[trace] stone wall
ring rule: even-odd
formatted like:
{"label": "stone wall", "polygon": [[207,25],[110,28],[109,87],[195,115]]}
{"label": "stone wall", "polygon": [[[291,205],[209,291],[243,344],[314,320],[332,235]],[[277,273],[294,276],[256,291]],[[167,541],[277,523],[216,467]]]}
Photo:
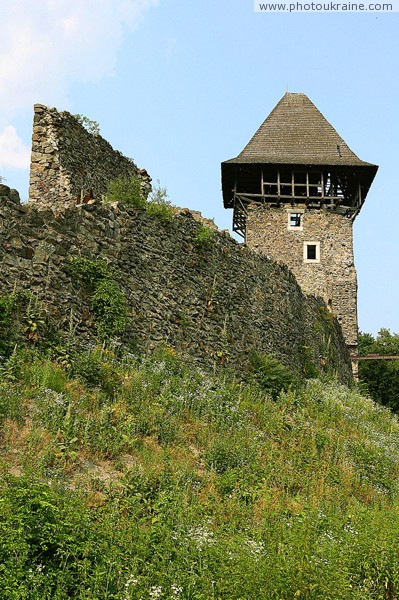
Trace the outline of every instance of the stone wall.
{"label": "stone wall", "polygon": [[339,325],[332,317],[321,300],[305,296],[289,270],[237,243],[226,233],[214,231],[211,245],[205,246],[195,242],[201,226],[188,211],[180,211],[168,223],[139,210],[101,204],[75,206],[55,216],[52,211],[38,210],[34,204],[20,205],[17,197],[5,185],[0,188],[0,285],[2,294],[9,292],[15,287],[30,289],[37,297],[41,306],[66,331],[72,326],[82,343],[93,343],[96,334],[95,319],[90,308],[90,299],[70,273],[70,257],[83,256],[90,258],[102,257],[111,263],[116,278],[126,295],[130,316],[129,326],[122,337],[124,343],[147,350],[164,341],[207,369],[220,365],[238,370],[245,369],[251,352],[273,353],[293,369],[300,371],[310,364],[319,367],[324,356],[328,367],[336,371],[342,382],[351,379],[350,360]]}
{"label": "stone wall", "polygon": [[36,103],[34,107],[34,115],[30,177],[29,201],[44,209],[52,208],[57,212],[76,205],[82,196],[90,195],[90,189],[95,199],[100,199],[106,191],[109,180],[122,176],[139,175],[142,180],[143,193],[146,197],[151,188],[151,179],[145,170],[139,170],[132,160],[115,151],[108,142],[99,135],[89,133],[76,118],[67,112],[61,112]]}
{"label": "stone wall", "polygon": [[[307,210],[303,205],[302,227],[288,229],[288,211],[295,209],[278,208],[254,204],[249,207],[247,221],[247,245],[256,251],[271,257],[275,260],[288,266],[305,292],[323,298],[340,323],[348,346],[353,353],[357,350],[357,277],[354,264],[352,226],[352,220],[338,214],[317,210]],[[304,242],[316,242],[320,244],[320,262],[304,263]]]}

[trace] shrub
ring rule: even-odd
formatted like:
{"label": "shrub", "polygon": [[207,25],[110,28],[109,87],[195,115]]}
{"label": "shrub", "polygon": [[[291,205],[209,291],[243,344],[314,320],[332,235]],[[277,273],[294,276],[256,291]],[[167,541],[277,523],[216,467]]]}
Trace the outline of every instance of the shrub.
{"label": "shrub", "polygon": [[[4,422],[0,463],[0,597],[5,600],[94,599],[221,599],[392,600],[399,597],[398,551],[399,533],[398,485],[399,425],[389,411],[343,386],[324,381],[308,381],[304,387],[281,395],[276,403],[258,387],[207,374],[182,361],[172,348],[163,346],[150,357],[120,356],[99,348],[74,356],[67,377],[57,364],[46,361],[38,349],[26,351],[15,381],[0,383],[0,417]],[[277,359],[260,355],[255,370],[260,379],[282,373]]]}
{"label": "shrub", "polygon": [[79,257],[71,257],[70,262],[70,270],[75,277],[88,289],[92,291],[95,290],[99,283],[105,279],[108,279],[110,276],[108,263],[103,258],[89,259],[80,255]]}
{"label": "shrub", "polygon": [[129,207],[145,208],[146,204],[146,200],[143,195],[141,187],[141,181],[140,177],[135,175],[128,176],[124,175],[112,180],[108,184],[108,190],[103,199],[106,202],[119,202]]}
{"label": "shrub", "polygon": [[[399,414],[399,360],[359,361],[359,376],[362,384],[367,386],[368,392],[375,401],[387,407]],[[373,354],[382,355],[399,355],[399,334],[393,333],[386,329],[381,329],[374,339],[372,335],[365,333],[359,333],[359,355]]]}
{"label": "shrub", "polygon": [[256,463],[256,449],[249,439],[243,439],[243,436],[237,435],[231,435],[228,437],[219,437],[215,440],[204,454],[205,463],[219,474],[222,474],[229,470],[233,469],[237,471],[244,469],[247,471]]}
{"label": "shrub", "polygon": [[9,357],[17,344],[24,344],[27,340],[32,343],[36,343],[47,337],[50,332],[50,328],[49,323],[36,297],[26,290],[15,290],[7,296],[0,297],[0,357]]}
{"label": "shrub", "polygon": [[100,127],[98,122],[90,119],[87,117],[81,114],[77,114],[73,115],[78,122],[90,133],[94,135],[99,135],[100,131]]}
{"label": "shrub", "polygon": [[215,241],[215,238],[213,230],[205,225],[200,224],[196,234],[193,241],[196,247],[201,250],[209,250],[213,245]]}
{"label": "shrub", "polygon": [[98,320],[98,330],[99,334],[108,337],[114,334],[123,332],[127,324],[128,318],[128,313],[126,301],[124,293],[115,281],[105,279],[98,284],[92,297],[91,306]]}
{"label": "shrub", "polygon": [[[0,382],[0,432],[4,420],[8,418],[11,419],[15,419],[20,422],[22,421],[22,411],[24,403],[24,396],[19,387],[14,385],[13,381]],[[2,379],[0,371],[0,380]]]}
{"label": "shrub", "polygon": [[10,343],[9,336],[10,330],[12,323],[12,318],[13,304],[12,300],[10,296],[6,297],[1,297],[0,300],[0,353],[2,356],[9,355],[10,347]]}
{"label": "shrub", "polygon": [[175,213],[175,209],[171,203],[168,199],[167,190],[161,187],[158,179],[157,187],[153,189],[148,198],[146,209],[147,214],[157,217],[164,221],[170,221]]}
{"label": "shrub", "polygon": [[97,319],[97,327],[99,335],[103,337],[109,337],[115,334],[122,333],[127,325],[128,317],[128,310],[125,295],[118,283],[112,279],[108,265],[105,260],[101,259],[94,260],[83,257],[75,257],[71,259],[70,268],[72,272],[80,283],[91,293],[91,307]]}
{"label": "shrub", "polygon": [[253,379],[259,384],[261,388],[267,392],[275,399],[281,391],[284,391],[296,383],[297,379],[293,372],[274,357],[270,355],[266,355],[258,353],[253,353],[250,358],[251,369]]}
{"label": "shrub", "polygon": [[63,490],[59,491],[51,488],[46,484],[27,477],[17,478],[9,476],[2,484],[0,511],[0,532],[2,541],[0,545],[0,562],[2,566],[2,575],[0,583],[0,592],[2,599],[29,598],[35,600],[42,598],[78,598],[81,593],[81,578],[83,573],[94,575],[97,561],[101,559],[99,548],[101,542],[99,536],[95,532],[89,511],[70,494]]}

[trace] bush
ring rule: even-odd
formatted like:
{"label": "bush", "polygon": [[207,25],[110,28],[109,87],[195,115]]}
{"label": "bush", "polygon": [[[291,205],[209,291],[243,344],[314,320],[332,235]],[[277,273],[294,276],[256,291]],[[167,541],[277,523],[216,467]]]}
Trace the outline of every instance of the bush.
{"label": "bush", "polygon": [[[359,375],[360,381],[374,400],[380,404],[388,407],[395,412],[399,414],[399,360],[372,360],[368,361],[359,361]],[[371,354],[384,355],[399,355],[399,334],[393,333],[386,329],[381,329],[375,339],[370,334],[364,333],[359,333],[359,355]]]}
{"label": "bush", "polygon": [[202,224],[200,224],[196,234],[193,241],[196,247],[201,250],[209,250],[213,245],[215,241],[214,233],[212,229]]}
{"label": "bush", "polygon": [[168,199],[167,190],[161,186],[159,180],[157,187],[154,187],[147,200],[143,194],[141,184],[141,180],[139,176],[123,176],[109,182],[108,187],[108,191],[104,198],[104,202],[119,202],[127,206],[145,209],[148,214],[159,218],[164,221],[170,221],[175,213],[175,209]]}
{"label": "bush", "polygon": [[255,443],[247,437],[237,434],[233,434],[228,437],[219,437],[213,441],[208,449],[204,454],[205,463],[219,474],[222,474],[229,470],[239,471],[245,469],[246,476],[248,476],[248,471],[255,465],[257,460]]}
{"label": "bush", "polygon": [[153,189],[148,198],[146,209],[147,214],[157,217],[166,222],[171,220],[175,213],[175,209],[171,203],[168,199],[167,190],[161,187],[158,179],[157,187]]}
{"label": "bush", "polygon": [[258,383],[263,390],[267,392],[275,399],[276,399],[280,392],[287,390],[297,382],[297,378],[291,370],[274,357],[270,355],[265,355],[258,353],[253,353],[250,359],[252,375],[253,379]]}
{"label": "bush", "polygon": [[107,192],[103,199],[106,202],[119,202],[129,207],[145,208],[146,204],[146,200],[142,192],[140,176],[132,175],[130,176],[121,176],[109,182]]}
{"label": "bush", "polygon": [[78,122],[90,133],[94,135],[99,135],[100,131],[100,127],[98,122],[90,119],[84,115],[80,114],[77,114],[73,115]]}
{"label": "bush", "polygon": [[109,279],[110,275],[108,263],[103,258],[91,259],[81,256],[76,257],[71,257],[70,262],[70,269],[72,273],[85,287],[91,291],[95,290],[99,283],[105,279]]}
{"label": "bush", "polygon": [[92,350],[82,353],[76,354],[73,358],[69,372],[70,376],[77,377],[87,385],[89,389],[99,388],[111,396],[120,383],[120,375],[116,366],[115,356],[107,350],[104,351],[102,348],[97,347]]}
{"label": "bush", "polygon": [[26,344],[27,341],[33,344],[40,342],[48,342],[52,334],[51,325],[37,298],[27,290],[15,290],[7,296],[0,297],[0,357],[8,358],[17,344]]}
{"label": "bush", "polygon": [[[4,421],[0,467],[0,598],[6,600],[94,599],[98,600],[219,599],[393,600],[399,593],[398,547],[399,541],[398,475],[399,471],[399,425],[388,410],[336,383],[312,380],[274,401],[258,387],[204,373],[181,359],[171,347],[162,347],[149,357],[119,356],[100,348],[74,356],[68,373],[35,350],[27,352],[14,380],[0,383],[0,419]],[[269,386],[271,373],[285,386],[285,368],[273,357],[258,356],[254,373]]]}
{"label": "bush", "polygon": [[128,317],[128,313],[126,301],[124,293],[116,282],[109,280],[103,280],[98,284],[92,297],[91,304],[93,310],[98,320],[98,330],[99,334],[108,337],[118,333],[122,333],[127,325]]}
{"label": "bush", "polygon": [[10,296],[6,297],[1,297],[0,300],[0,355],[4,357],[5,356],[9,356],[11,349],[13,343],[15,343],[15,339],[10,341],[9,335],[11,334],[11,326],[13,321],[12,316],[14,304]]}
{"label": "bush", "polygon": [[2,574],[0,580],[0,594],[3,599],[29,598],[33,600],[56,598],[81,598],[81,588],[82,576],[94,575],[97,563],[101,561],[100,538],[96,533],[88,510],[74,497],[65,490],[52,489],[46,484],[27,477],[16,478],[9,476],[2,484],[0,510],[0,562],[2,566]]}
{"label": "bush", "polygon": [[102,259],[98,259],[94,260],[83,257],[75,257],[71,259],[70,268],[72,272],[80,283],[91,293],[91,307],[97,319],[97,327],[99,335],[106,338],[124,331],[128,321],[128,309],[125,295],[118,283],[111,278],[111,274],[107,263]]}

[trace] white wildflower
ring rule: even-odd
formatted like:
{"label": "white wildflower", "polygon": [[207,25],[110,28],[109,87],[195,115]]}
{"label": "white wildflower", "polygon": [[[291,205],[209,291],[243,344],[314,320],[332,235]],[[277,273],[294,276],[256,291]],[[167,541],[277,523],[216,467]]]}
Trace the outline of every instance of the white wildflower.
{"label": "white wildflower", "polygon": [[352,525],[348,524],[344,526],[344,531],[353,535],[358,535],[358,531],[356,531]]}
{"label": "white wildflower", "polygon": [[152,599],[156,600],[157,599],[162,598],[163,593],[163,589],[162,586],[152,586],[150,589],[149,593],[149,597]]}
{"label": "white wildflower", "polygon": [[125,583],[125,588],[129,588],[131,585],[134,586],[138,584],[139,580],[132,575],[130,575],[130,576]]}
{"label": "white wildflower", "polygon": [[172,584],[171,586],[171,590],[173,597],[178,598],[179,598],[181,593],[182,593],[183,589],[182,587],[175,584]]}
{"label": "white wildflower", "polygon": [[190,529],[188,533],[189,538],[194,541],[200,551],[204,546],[215,544],[217,541],[214,536],[213,532],[205,526],[198,526],[198,527]]}
{"label": "white wildflower", "polygon": [[263,542],[258,541],[251,539],[247,539],[245,542],[250,551],[250,552],[253,556],[258,557],[264,552],[265,548],[265,546]]}

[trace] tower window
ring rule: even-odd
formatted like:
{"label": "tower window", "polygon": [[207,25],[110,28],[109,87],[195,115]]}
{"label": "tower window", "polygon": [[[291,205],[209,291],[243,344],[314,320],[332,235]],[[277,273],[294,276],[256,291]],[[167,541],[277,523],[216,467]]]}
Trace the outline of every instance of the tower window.
{"label": "tower window", "polygon": [[302,213],[289,213],[289,224],[290,228],[297,228],[301,227],[302,221]]}
{"label": "tower window", "polygon": [[304,263],[320,263],[320,242],[304,242]]}
{"label": "tower window", "polygon": [[314,244],[310,244],[308,245],[307,246],[307,259],[310,260],[316,260],[316,245]]}
{"label": "tower window", "polygon": [[304,211],[300,209],[297,209],[293,210],[289,210],[288,213],[288,222],[287,226],[288,230],[292,230],[301,231],[303,230],[303,221]]}

